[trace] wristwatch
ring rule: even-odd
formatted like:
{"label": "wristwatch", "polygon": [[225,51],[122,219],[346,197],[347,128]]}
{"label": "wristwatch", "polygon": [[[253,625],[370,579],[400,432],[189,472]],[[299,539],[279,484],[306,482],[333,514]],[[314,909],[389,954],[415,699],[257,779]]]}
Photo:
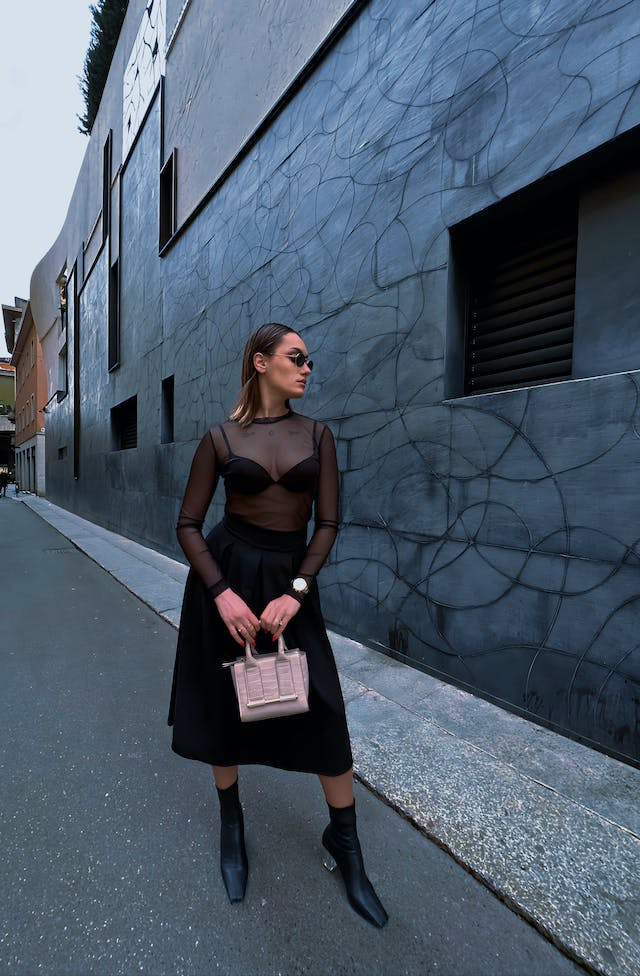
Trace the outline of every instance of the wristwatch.
{"label": "wristwatch", "polygon": [[302,577],[297,577],[292,580],[291,585],[292,590],[300,597],[305,596],[309,591],[309,586],[306,580]]}

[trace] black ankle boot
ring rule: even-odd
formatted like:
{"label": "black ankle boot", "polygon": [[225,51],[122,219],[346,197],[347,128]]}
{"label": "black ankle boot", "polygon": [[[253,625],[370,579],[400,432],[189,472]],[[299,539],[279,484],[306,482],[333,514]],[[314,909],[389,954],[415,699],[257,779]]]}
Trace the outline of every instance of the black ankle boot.
{"label": "black ankle boot", "polygon": [[238,792],[238,780],[225,790],[217,789],[220,802],[221,822],[220,845],[220,862],[222,877],[231,903],[239,902],[244,898],[248,874],[248,863],[244,838],[243,814]]}
{"label": "black ankle boot", "polygon": [[329,871],[333,871],[336,866],[340,869],[345,885],[349,902],[356,912],[372,924],[380,928],[387,922],[388,916],[365,872],[360,845],[356,829],[355,802],[352,806],[344,808],[335,808],[329,805],[330,821],[323,834],[322,842],[331,857],[324,862]]}

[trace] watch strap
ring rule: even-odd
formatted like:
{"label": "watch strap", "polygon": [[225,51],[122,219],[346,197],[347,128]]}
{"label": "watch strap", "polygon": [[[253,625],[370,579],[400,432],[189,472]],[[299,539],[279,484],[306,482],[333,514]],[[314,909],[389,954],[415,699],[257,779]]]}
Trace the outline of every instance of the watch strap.
{"label": "watch strap", "polygon": [[301,605],[303,601],[306,594],[297,593],[291,586],[287,589],[286,594],[292,597]]}

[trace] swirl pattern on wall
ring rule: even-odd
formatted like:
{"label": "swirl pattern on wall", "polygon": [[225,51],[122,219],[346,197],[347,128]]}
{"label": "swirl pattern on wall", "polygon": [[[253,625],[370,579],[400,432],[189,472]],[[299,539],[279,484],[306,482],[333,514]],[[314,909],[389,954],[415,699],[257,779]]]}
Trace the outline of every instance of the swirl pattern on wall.
{"label": "swirl pattern on wall", "polygon": [[[637,759],[640,655],[637,633],[640,555],[636,468],[640,459],[639,374],[630,373],[448,401],[444,397],[450,226],[640,123],[638,0],[565,0],[470,2],[372,0],[162,261],[133,212],[122,217],[123,335],[144,362],[149,402],[157,400],[161,376],[175,372],[176,431],[175,481],[165,520],[168,526],[183,488],[193,443],[228,412],[237,390],[240,352],[248,332],[266,320],[286,320],[302,332],[317,364],[303,410],[329,421],[339,441],[344,524],[331,560],[321,576],[327,617],[356,636],[385,643],[398,627],[407,633],[409,658],[579,736]],[[123,209],[157,183],[156,112],[152,112],[123,177]],[[168,528],[166,539],[143,506],[136,513],[136,534],[176,546]],[[216,497],[210,517],[220,516],[221,496]]]}

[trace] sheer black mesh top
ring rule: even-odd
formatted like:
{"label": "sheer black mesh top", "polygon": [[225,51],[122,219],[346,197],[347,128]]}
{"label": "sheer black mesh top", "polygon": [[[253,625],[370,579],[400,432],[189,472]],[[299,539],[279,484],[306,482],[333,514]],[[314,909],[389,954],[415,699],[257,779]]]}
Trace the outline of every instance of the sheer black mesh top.
{"label": "sheer black mesh top", "polygon": [[202,535],[202,526],[219,478],[223,477],[226,495],[225,512],[262,528],[283,531],[305,530],[315,501],[315,527],[299,571],[310,582],[323,565],[335,540],[338,528],[338,474],[334,441],[330,429],[319,422],[290,411],[280,417],[256,419],[245,429],[231,420],[208,431],[202,439],[195,453],[177,525],[178,540],[189,562],[215,597],[228,586]]}

